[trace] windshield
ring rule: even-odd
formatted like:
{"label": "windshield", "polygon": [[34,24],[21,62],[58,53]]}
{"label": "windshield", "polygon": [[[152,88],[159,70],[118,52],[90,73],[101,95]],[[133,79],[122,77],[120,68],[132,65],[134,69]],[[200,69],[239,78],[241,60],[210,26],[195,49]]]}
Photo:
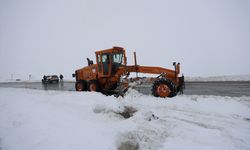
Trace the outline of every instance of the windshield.
{"label": "windshield", "polygon": [[117,54],[113,54],[113,62],[116,63],[121,64],[123,61],[123,53],[115,53]]}

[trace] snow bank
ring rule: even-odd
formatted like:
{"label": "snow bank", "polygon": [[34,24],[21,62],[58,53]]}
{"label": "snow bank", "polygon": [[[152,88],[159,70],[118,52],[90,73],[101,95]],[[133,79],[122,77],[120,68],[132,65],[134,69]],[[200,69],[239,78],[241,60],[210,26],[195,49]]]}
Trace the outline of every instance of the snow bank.
{"label": "snow bank", "polygon": [[0,88],[0,150],[65,150],[72,149],[76,150],[89,149],[106,149],[110,150],[115,149],[140,149],[144,150],[167,149],[173,150],[184,149],[211,149],[215,150],[228,149],[226,150],[250,149],[250,97],[233,98],[227,97],[199,96],[179,96],[169,99],[164,99],[143,95],[133,90],[129,90],[124,98],[115,98],[112,96],[107,97],[99,93],[81,92],[43,91],[27,89],[22,89]]}
{"label": "snow bank", "polygon": [[204,82],[209,81],[250,81],[250,75],[237,75],[231,76],[227,75],[229,76],[219,76],[203,77],[185,77],[185,81],[200,81]]}

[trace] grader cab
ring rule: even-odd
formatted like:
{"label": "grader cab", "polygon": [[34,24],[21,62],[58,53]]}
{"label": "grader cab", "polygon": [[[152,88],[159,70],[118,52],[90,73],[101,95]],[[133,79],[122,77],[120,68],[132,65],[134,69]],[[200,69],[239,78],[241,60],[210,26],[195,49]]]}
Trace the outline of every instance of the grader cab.
{"label": "grader cab", "polygon": [[131,72],[142,73],[158,74],[158,77],[152,79],[152,94],[157,97],[171,97],[176,96],[178,92],[182,92],[184,85],[184,76],[179,77],[180,69],[180,64],[173,63],[174,67],[174,70],[159,67],[141,66],[137,65],[136,56],[134,52],[135,65],[127,65],[127,60],[126,56],[125,49],[120,47],[112,47],[114,48],[98,51],[95,52],[96,56],[96,64],[93,63],[93,61],[87,58],[88,64],[86,67],[76,70],[74,75],[72,76],[76,78],[75,91],[94,91],[101,92],[108,95],[113,94],[123,95],[129,87],[130,82],[136,81],[139,78],[132,78],[128,79]]}
{"label": "grader cab", "polygon": [[99,77],[110,77],[114,76],[117,71],[119,67],[123,66],[124,68],[125,64],[125,50],[121,48],[117,47],[115,47],[115,48],[107,50],[100,51],[94,52],[96,53],[97,65],[98,69],[98,73]]}

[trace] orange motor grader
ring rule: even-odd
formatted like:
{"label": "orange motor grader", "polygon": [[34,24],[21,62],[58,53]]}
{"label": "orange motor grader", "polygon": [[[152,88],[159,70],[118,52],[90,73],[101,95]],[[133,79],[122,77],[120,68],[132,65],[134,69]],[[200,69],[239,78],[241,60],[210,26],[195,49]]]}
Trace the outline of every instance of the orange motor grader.
{"label": "orange motor grader", "polygon": [[126,56],[125,49],[121,47],[114,47],[109,49],[97,51],[95,52],[96,56],[96,64],[93,63],[93,61],[87,58],[88,66],[82,68],[77,70],[72,75],[76,80],[75,87],[76,91],[92,91],[101,92],[107,95],[115,94],[116,95],[123,95],[129,87],[129,82],[132,82],[136,80],[136,78],[127,79],[131,72],[140,73],[158,74],[159,76],[152,79],[152,94],[157,97],[172,97],[176,96],[178,92],[182,92],[184,85],[184,76],[179,77],[180,69],[180,63],[173,63],[174,67],[174,70],[159,67],[143,66],[137,65],[136,56],[135,52],[134,55],[135,65],[127,65],[127,60]]}

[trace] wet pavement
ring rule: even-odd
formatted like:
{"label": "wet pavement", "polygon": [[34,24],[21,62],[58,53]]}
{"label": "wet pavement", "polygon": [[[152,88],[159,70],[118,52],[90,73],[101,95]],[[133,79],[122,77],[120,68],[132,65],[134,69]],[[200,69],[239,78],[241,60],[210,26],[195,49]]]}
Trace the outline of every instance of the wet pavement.
{"label": "wet pavement", "polygon": [[186,83],[186,86],[185,93],[191,94],[202,95],[208,95],[225,96],[235,97],[246,96],[250,96],[250,81],[235,82],[235,81],[233,82],[190,82]]}
{"label": "wet pavement", "polygon": [[[184,90],[184,94],[189,95],[209,95],[224,96],[237,97],[246,96],[250,96],[250,81],[238,82],[233,81],[235,82],[186,82],[186,89]],[[0,83],[0,87],[22,88],[36,89],[41,90],[52,90],[71,91],[75,91],[75,82],[64,81],[57,84],[43,84],[40,82],[16,82],[4,83]],[[151,92],[151,85],[145,85],[147,84],[143,85],[142,85],[134,87],[134,89],[135,89],[142,93],[146,94],[150,94]]]}

